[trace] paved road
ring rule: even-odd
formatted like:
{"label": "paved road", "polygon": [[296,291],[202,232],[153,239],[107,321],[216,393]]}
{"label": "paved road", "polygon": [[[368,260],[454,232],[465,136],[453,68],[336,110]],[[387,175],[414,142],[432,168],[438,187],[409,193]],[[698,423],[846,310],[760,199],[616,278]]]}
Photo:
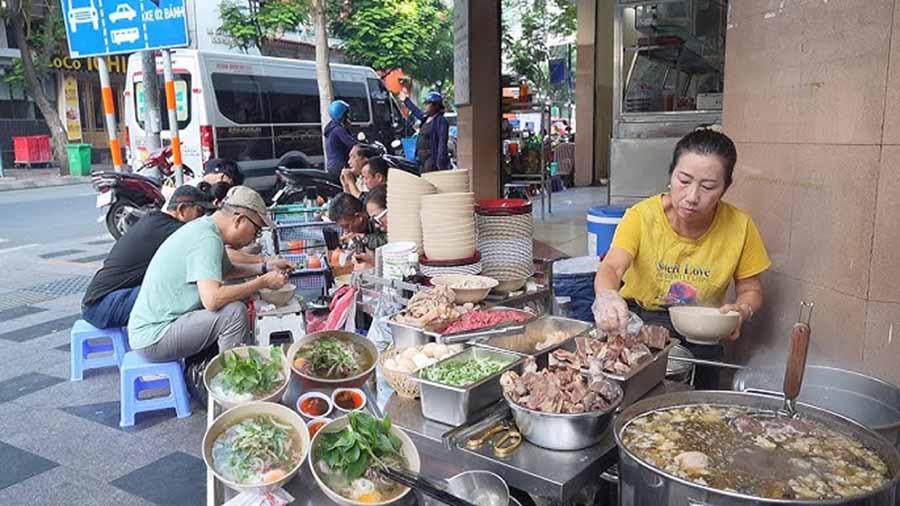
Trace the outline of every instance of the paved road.
{"label": "paved road", "polygon": [[50,244],[58,241],[103,235],[106,231],[105,225],[96,221],[100,213],[95,207],[95,194],[90,184],[56,187],[0,192],[0,253],[11,251],[11,248],[27,249],[35,245]]}

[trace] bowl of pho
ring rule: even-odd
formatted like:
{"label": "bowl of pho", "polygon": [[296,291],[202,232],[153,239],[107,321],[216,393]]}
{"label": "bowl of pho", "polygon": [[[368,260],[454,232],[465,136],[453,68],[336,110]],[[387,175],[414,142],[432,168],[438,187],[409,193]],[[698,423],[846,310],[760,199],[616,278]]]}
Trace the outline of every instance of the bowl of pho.
{"label": "bowl of pho", "polygon": [[[344,506],[378,506],[392,504],[404,498],[410,489],[385,478],[376,469],[383,465],[419,472],[421,463],[418,452],[410,438],[401,430],[391,425],[389,418],[379,419],[365,412],[355,411],[329,423],[317,431],[311,445],[309,466],[320,489],[333,501]],[[370,447],[371,451],[363,450]]]}
{"label": "bowl of pho", "polygon": [[226,486],[238,491],[267,491],[282,487],[297,473],[310,448],[309,432],[305,423],[297,413],[285,406],[269,402],[252,402],[230,409],[219,416],[207,430],[203,439],[203,458],[208,468]]}
{"label": "bowl of pho", "polygon": [[299,378],[305,388],[322,388],[361,387],[374,372],[378,357],[378,352],[374,344],[364,337],[353,333],[341,331],[323,331],[307,335],[293,343],[288,350],[287,354],[291,369]]}
{"label": "bowl of pho", "polygon": [[206,367],[203,378],[207,390],[212,398],[226,410],[248,402],[259,401],[279,402],[284,393],[290,380],[290,366],[281,348],[274,346],[245,346],[228,350],[216,356]]}

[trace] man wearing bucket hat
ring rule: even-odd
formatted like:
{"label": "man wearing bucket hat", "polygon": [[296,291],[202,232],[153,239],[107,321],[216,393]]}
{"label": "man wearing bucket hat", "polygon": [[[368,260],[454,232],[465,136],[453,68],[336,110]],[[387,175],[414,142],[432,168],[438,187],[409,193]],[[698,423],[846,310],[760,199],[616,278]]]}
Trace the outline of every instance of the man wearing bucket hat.
{"label": "man wearing bucket hat", "polygon": [[[271,226],[262,197],[249,187],[238,186],[230,189],[221,209],[210,216],[193,221],[172,234],[161,246],[151,261],[129,320],[129,342],[132,348],[147,360],[161,362],[193,357],[202,354],[217,343],[219,352],[238,346],[249,337],[247,309],[244,301],[262,288],[278,289],[283,286],[294,265],[280,258],[256,266],[230,263],[224,247],[241,248],[254,240],[265,226]],[[253,278],[239,284],[224,284],[227,279]]]}

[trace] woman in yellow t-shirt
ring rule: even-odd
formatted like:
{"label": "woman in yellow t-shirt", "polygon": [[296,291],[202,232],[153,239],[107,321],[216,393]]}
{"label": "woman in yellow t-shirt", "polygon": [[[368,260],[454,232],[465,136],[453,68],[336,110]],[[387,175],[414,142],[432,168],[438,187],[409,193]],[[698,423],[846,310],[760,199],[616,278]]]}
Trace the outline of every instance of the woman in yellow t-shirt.
{"label": "woman in yellow t-shirt", "polygon": [[[761,308],[763,301],[760,274],[770,267],[770,262],[759,232],[750,215],[721,200],[731,183],[737,155],[734,143],[724,134],[705,128],[687,134],[676,145],[670,167],[670,192],[645,199],[628,210],[618,227],[609,251],[601,263],[596,276],[594,315],[599,328],[609,332],[623,331],[631,310],[648,323],[662,324],[679,337],[672,327],[667,310],[668,306],[688,304],[720,307],[722,312],[735,311],[741,313],[740,322],[727,340],[739,338],[742,324]],[[719,358],[722,346],[687,346],[700,358]],[[732,303],[725,303],[726,291],[733,280],[737,299]]]}

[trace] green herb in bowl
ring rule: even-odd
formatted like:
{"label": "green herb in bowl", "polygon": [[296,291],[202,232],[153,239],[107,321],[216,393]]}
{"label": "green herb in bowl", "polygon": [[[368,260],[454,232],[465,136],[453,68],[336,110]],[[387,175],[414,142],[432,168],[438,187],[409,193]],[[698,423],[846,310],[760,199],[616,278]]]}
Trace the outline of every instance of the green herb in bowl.
{"label": "green herb in bowl", "polygon": [[464,387],[481,380],[500,371],[511,362],[490,358],[473,357],[466,359],[445,361],[422,371],[421,378],[438,383],[458,387]]}
{"label": "green herb in bowl", "polygon": [[254,348],[248,346],[246,358],[235,351],[226,351],[222,357],[222,370],[212,380],[209,387],[216,395],[227,400],[241,402],[246,402],[273,392],[284,383],[283,364],[282,352],[276,347],[271,347],[267,359]]}

